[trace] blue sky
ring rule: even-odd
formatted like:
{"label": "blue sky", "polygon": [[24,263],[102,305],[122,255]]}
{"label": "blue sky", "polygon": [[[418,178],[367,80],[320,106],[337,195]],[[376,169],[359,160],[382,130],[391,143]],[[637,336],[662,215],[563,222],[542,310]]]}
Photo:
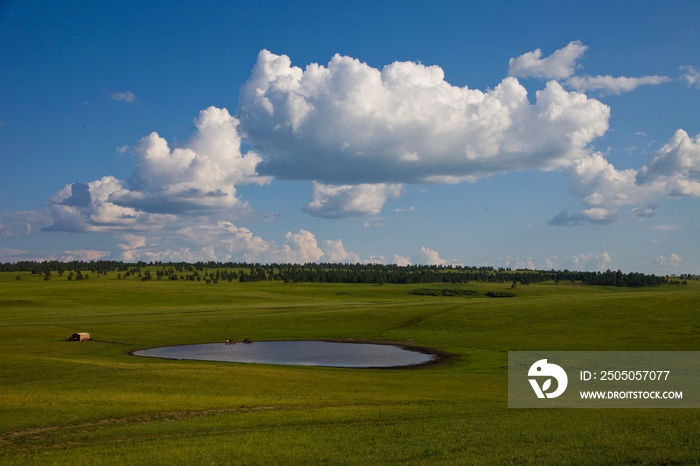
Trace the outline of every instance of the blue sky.
{"label": "blue sky", "polygon": [[700,273],[700,257],[700,5],[696,2],[128,2],[4,2],[0,6],[0,262],[34,259],[213,260],[420,263],[637,271],[661,274]]}

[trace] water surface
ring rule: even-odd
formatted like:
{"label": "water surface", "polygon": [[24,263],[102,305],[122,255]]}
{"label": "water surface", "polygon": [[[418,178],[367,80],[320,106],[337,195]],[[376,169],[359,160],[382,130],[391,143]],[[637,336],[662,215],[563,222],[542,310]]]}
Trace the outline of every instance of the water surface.
{"label": "water surface", "polygon": [[265,341],[246,344],[240,342],[235,344],[216,343],[162,347],[134,351],[132,355],[158,358],[272,364],[318,366],[358,368],[411,366],[435,361],[437,356],[399,346],[364,343],[350,343],[315,341]]}

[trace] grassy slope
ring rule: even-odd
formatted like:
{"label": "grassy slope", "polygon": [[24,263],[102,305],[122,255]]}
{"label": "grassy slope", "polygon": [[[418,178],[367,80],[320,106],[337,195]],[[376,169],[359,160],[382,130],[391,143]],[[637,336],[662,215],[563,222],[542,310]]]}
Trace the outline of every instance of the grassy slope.
{"label": "grassy slope", "polygon": [[[257,283],[145,282],[102,277],[74,283],[57,277],[47,283],[34,275],[0,274],[0,462],[55,464],[223,464],[357,463],[442,464],[700,464],[700,418],[695,410],[508,410],[507,405],[507,350],[700,350],[699,285],[633,289],[544,284],[517,287],[515,298],[409,296],[412,286]],[[362,370],[160,360],[131,357],[124,353],[142,347],[221,341],[229,337],[240,340],[356,338],[410,341],[454,353],[460,358],[445,364],[414,370]],[[62,337],[77,331],[91,332],[95,342],[67,344]],[[510,291],[509,284],[472,283],[463,287],[480,291]]]}

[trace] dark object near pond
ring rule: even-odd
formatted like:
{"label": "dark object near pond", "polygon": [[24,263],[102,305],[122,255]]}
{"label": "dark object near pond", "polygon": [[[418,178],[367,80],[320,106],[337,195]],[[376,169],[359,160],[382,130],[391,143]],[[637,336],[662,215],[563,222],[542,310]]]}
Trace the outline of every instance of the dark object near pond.
{"label": "dark object near pond", "polygon": [[264,341],[249,345],[235,345],[231,346],[219,343],[175,346],[146,349],[132,352],[133,355],[168,359],[178,359],[272,364],[319,366],[355,368],[415,366],[437,361],[436,355],[398,346],[366,343],[348,343],[317,341]]}

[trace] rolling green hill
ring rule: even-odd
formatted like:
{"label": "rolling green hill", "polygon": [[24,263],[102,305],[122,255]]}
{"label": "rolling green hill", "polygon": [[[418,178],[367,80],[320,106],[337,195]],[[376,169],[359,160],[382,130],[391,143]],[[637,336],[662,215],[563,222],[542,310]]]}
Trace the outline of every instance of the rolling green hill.
{"label": "rolling green hill", "polygon": [[[0,272],[0,464],[616,464],[700,464],[700,415],[692,409],[515,410],[507,408],[507,351],[513,350],[700,350],[700,282],[690,280],[687,285],[629,288],[546,282],[511,288],[511,283],[420,284],[421,291],[433,287],[439,292],[412,294],[416,285],[253,282],[142,281],[135,277],[118,280],[115,273],[80,281],[44,280],[40,274]],[[146,347],[223,341],[227,338],[260,340],[345,339],[398,342],[439,349],[457,356],[445,363],[413,369],[350,369],[163,360],[133,357],[127,352]],[[93,342],[64,342],[65,336],[82,331],[91,333]],[[508,299],[489,298],[486,292],[516,294]],[[450,287],[475,293],[444,291]]]}

